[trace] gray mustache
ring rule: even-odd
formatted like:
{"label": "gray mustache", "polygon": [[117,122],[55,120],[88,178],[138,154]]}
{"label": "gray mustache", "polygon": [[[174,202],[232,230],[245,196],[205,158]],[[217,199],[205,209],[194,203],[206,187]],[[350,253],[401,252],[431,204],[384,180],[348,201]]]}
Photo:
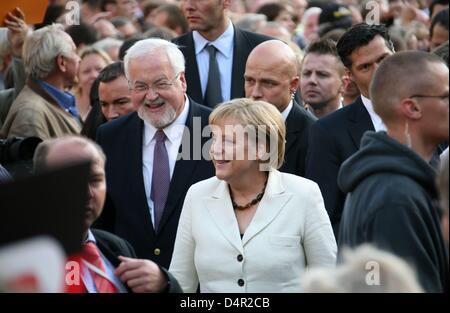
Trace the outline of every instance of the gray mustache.
{"label": "gray mustache", "polygon": [[160,105],[164,104],[165,101],[163,99],[159,98],[153,101],[150,101],[146,100],[142,102],[142,105]]}

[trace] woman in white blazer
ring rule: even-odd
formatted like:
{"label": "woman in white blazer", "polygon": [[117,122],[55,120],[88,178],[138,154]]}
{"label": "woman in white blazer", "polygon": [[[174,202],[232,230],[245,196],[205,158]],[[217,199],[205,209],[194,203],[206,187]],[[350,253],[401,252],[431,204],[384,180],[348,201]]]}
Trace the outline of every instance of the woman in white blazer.
{"label": "woman in white blazer", "polygon": [[[319,188],[316,183],[298,176],[282,173],[277,170],[282,164],[284,158],[285,126],[281,115],[276,108],[268,103],[246,99],[235,99],[216,108],[210,116],[213,138],[210,154],[216,170],[216,177],[194,184],[187,193],[179,222],[172,261],[169,270],[180,284],[184,292],[195,292],[200,282],[200,292],[300,292],[302,273],[306,268],[316,266],[335,267],[337,246]],[[243,137],[240,131],[245,125],[247,131]],[[257,131],[251,131],[252,127],[259,127]]]}

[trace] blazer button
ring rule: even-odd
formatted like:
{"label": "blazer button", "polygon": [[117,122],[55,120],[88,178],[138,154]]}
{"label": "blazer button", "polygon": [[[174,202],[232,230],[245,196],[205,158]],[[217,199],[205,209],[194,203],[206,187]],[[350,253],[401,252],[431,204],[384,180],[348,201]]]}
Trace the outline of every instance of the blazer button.
{"label": "blazer button", "polygon": [[161,252],[162,251],[158,248],[157,248],[155,249],[154,250],[154,255],[159,256]]}
{"label": "blazer button", "polygon": [[244,261],[243,260],[243,257],[240,253],[237,257],[237,261],[240,262]]}
{"label": "blazer button", "polygon": [[239,279],[237,282],[240,287],[244,286],[245,283],[243,279]]}

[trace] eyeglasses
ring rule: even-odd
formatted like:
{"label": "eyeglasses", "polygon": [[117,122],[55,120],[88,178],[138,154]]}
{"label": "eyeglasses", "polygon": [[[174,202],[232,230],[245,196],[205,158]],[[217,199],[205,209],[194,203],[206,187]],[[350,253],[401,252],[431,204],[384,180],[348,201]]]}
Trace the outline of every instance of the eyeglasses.
{"label": "eyeglasses", "polygon": [[165,91],[169,89],[173,86],[175,81],[179,78],[180,74],[179,72],[172,80],[168,80],[166,79],[160,80],[150,85],[144,82],[139,81],[135,82],[128,81],[129,89],[132,93],[138,94],[142,93],[146,93],[151,89],[154,93],[158,93]]}
{"label": "eyeglasses", "polygon": [[409,97],[411,98],[436,98],[445,101],[449,102],[449,94],[445,94],[447,95],[415,95]]}

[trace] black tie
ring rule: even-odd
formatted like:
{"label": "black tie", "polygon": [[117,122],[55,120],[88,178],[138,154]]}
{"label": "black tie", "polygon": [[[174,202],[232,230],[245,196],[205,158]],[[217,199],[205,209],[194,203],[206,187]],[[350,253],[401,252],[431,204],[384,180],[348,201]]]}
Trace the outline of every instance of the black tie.
{"label": "black tie", "polygon": [[206,48],[209,54],[209,69],[207,86],[204,99],[204,105],[213,108],[218,104],[223,101],[221,90],[220,74],[218,64],[216,59],[216,55],[217,49],[212,45],[208,45]]}

